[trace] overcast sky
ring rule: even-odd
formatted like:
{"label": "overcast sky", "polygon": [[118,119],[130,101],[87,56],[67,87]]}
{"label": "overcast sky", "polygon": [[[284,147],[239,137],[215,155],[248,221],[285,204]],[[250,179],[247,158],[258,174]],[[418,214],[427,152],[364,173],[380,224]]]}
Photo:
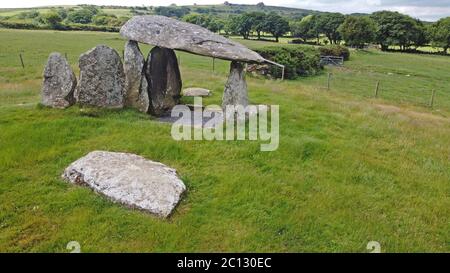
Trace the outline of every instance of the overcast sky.
{"label": "overcast sky", "polygon": [[[249,4],[255,4],[262,1],[267,5],[271,5],[302,8],[325,11],[335,11],[345,13],[350,13],[361,12],[368,13],[379,10],[392,10],[399,11],[424,20],[436,20],[440,18],[450,16],[450,0],[264,0],[228,0],[232,3]],[[222,3],[226,0],[130,0],[37,0],[15,0],[11,1],[5,0],[1,0],[0,4],[0,8],[31,7],[49,5],[62,5],[85,4],[108,5],[116,5],[139,6],[143,5],[150,6],[155,6],[168,5],[172,3],[179,5],[190,5],[194,3],[201,4],[217,4]]]}

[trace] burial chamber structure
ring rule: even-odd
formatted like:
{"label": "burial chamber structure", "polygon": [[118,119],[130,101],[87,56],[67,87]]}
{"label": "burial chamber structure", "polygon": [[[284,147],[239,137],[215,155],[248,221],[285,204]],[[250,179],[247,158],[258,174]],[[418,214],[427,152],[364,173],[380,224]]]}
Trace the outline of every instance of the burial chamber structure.
{"label": "burial chamber structure", "polygon": [[[270,64],[277,64],[265,59],[257,53],[238,43],[210,31],[200,26],[157,15],[147,15],[143,16],[135,16],[123,25],[120,31],[121,36],[127,39],[124,51],[124,69],[126,77],[125,90],[125,105],[135,107],[144,112],[157,116],[165,115],[178,103],[181,96],[182,80],[175,50],[182,51],[198,55],[231,61],[230,68],[230,73],[224,89],[223,100],[223,108],[227,105],[248,105],[248,93],[245,78],[245,63]],[[139,42],[153,46],[146,60],[139,48]]]}

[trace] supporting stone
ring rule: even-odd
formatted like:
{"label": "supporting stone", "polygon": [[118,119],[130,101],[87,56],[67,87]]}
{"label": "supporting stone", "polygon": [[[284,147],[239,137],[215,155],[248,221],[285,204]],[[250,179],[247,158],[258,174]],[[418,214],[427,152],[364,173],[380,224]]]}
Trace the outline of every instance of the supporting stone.
{"label": "supporting stone", "polygon": [[239,106],[238,105],[245,107],[248,105],[248,96],[247,85],[245,79],[244,64],[236,61],[232,61],[230,65],[230,73],[224,90],[222,108],[223,106],[224,110],[227,105]]}
{"label": "supporting stone", "polygon": [[179,103],[182,84],[181,77],[175,52],[171,49],[156,47],[154,47],[149,54],[146,65],[145,74],[148,84],[148,91],[150,104],[149,111],[152,115],[159,116],[163,115],[166,113]]}
{"label": "supporting stone", "polygon": [[41,93],[42,97],[42,104],[46,106],[57,108],[65,108],[75,104],[74,93],[77,83],[76,77],[71,67],[65,58],[59,53],[52,53],[49,57],[44,72],[44,79]]}
{"label": "supporting stone", "polygon": [[125,76],[120,56],[114,49],[104,45],[100,45],[81,55],[79,60],[80,74],[80,82],[76,92],[76,100],[82,105],[86,105],[110,108],[121,108],[124,106]]}
{"label": "supporting stone", "polygon": [[145,64],[145,59],[139,48],[138,42],[134,41],[127,41],[124,52],[124,71],[126,78],[125,91],[125,105],[127,106],[136,108],[142,112],[147,113],[149,109],[148,87],[146,78],[143,72]]}

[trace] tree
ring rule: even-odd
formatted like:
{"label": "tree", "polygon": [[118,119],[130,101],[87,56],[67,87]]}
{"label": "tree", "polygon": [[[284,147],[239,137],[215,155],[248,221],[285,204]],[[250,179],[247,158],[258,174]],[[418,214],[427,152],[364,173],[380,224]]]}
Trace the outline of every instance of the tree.
{"label": "tree", "polygon": [[350,16],[345,19],[343,24],[339,27],[339,31],[341,34],[347,45],[356,47],[361,48],[366,44],[375,41],[376,28],[375,23],[372,19],[364,16]]}
{"label": "tree", "polygon": [[253,18],[249,13],[245,13],[238,16],[231,18],[230,19],[227,29],[231,31],[230,32],[238,34],[243,36],[244,39],[248,39],[253,26]]}
{"label": "tree", "polygon": [[264,25],[264,31],[272,34],[272,35],[278,43],[280,37],[282,36],[290,30],[289,23],[287,20],[274,12],[270,12],[266,17]]}
{"label": "tree", "polygon": [[108,26],[117,26],[121,24],[118,21],[116,16],[115,15],[103,14],[98,14],[94,16],[92,20],[93,24],[97,25]]}
{"label": "tree", "polygon": [[83,24],[87,24],[91,23],[93,18],[95,14],[93,10],[89,8],[81,8],[83,9],[74,10],[69,12],[67,16],[67,20],[70,22]]}
{"label": "tree", "polygon": [[162,6],[154,8],[155,13],[159,15],[170,17],[174,17],[181,18],[190,12],[190,8],[186,7],[178,7],[174,4],[170,5],[172,6],[166,7]]}
{"label": "tree", "polygon": [[325,34],[331,44],[337,44],[340,42],[341,38],[340,34],[338,30],[339,26],[344,22],[345,18],[346,17],[342,14],[338,13],[326,13],[328,14],[319,15],[317,19],[317,27],[319,32]]}
{"label": "tree", "polygon": [[58,14],[58,13],[54,11],[50,11],[42,15],[42,20],[43,18],[44,23],[53,29],[58,29],[60,26],[62,19]]}
{"label": "tree", "polygon": [[443,48],[444,52],[447,54],[450,47],[450,17],[445,18],[439,20],[439,21],[434,24],[431,28],[430,33],[432,44],[435,47],[439,47]]}
{"label": "tree", "polygon": [[253,12],[249,14],[252,18],[252,30],[256,32],[257,34],[258,40],[261,39],[261,34],[264,30],[265,24],[265,20],[266,14],[262,12]]}
{"label": "tree", "polygon": [[418,19],[416,19],[416,27],[414,31],[413,39],[413,43],[416,48],[416,49],[421,46],[427,45],[430,41],[430,37],[429,32],[430,32],[429,27],[426,26],[423,22]]}
{"label": "tree", "polygon": [[397,12],[385,11],[379,11],[381,12],[376,12],[371,16],[377,24],[377,42],[380,44],[383,51],[388,50],[389,46],[399,46],[401,50],[405,50],[415,43],[415,39],[416,40],[420,31],[417,21],[409,16],[401,14]]}
{"label": "tree", "polygon": [[313,15],[309,15],[305,17],[300,21],[294,22],[291,23],[290,28],[291,32],[294,37],[302,39],[302,40],[306,43],[308,39],[316,38],[317,37],[314,17]]}
{"label": "tree", "polygon": [[185,16],[184,15],[183,20],[189,23],[195,24],[203,27],[213,32],[218,32],[224,28],[225,23],[221,20],[210,15],[196,14],[189,14]]}

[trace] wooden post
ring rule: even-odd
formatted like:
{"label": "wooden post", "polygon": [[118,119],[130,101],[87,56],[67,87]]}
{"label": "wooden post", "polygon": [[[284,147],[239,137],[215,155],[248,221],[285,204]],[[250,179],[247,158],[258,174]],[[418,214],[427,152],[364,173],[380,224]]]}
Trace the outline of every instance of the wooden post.
{"label": "wooden post", "polygon": [[122,59],[124,60],[125,55],[124,54],[124,50],[122,50]]}
{"label": "wooden post", "polygon": [[215,69],[215,59],[213,56],[212,61],[212,70],[214,73]]}
{"label": "wooden post", "polygon": [[21,53],[19,54],[22,67],[22,68],[26,68],[25,67],[24,63],[23,58]]}
{"label": "wooden post", "polygon": [[332,73],[328,73],[327,86],[327,90],[330,90],[331,84],[331,77]]}
{"label": "wooden post", "polygon": [[375,94],[375,98],[378,98],[379,89],[380,85],[380,81],[377,81],[376,85]]}
{"label": "wooden post", "polygon": [[281,80],[284,80],[285,74],[285,66],[283,66],[282,69],[282,73]]}
{"label": "wooden post", "polygon": [[430,107],[433,108],[434,104],[436,91],[435,91],[433,88],[431,97],[430,102]]}
{"label": "wooden post", "polygon": [[178,61],[178,64],[180,67],[181,63],[181,56],[182,55],[178,54],[178,59],[177,57]]}
{"label": "wooden post", "polygon": [[67,53],[65,53],[65,58],[67,61],[68,58]]}

